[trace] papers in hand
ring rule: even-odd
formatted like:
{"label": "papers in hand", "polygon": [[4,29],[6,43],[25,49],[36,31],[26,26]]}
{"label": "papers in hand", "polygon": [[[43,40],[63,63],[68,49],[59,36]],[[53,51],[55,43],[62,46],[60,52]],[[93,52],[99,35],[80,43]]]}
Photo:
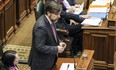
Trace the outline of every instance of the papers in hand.
{"label": "papers in hand", "polygon": [[74,63],[62,63],[61,68],[60,66],[60,70],[74,70]]}
{"label": "papers in hand", "polygon": [[82,25],[87,26],[101,26],[101,22],[102,24],[101,20],[102,22],[101,18],[97,18],[93,17],[92,18],[86,19],[81,23]]}
{"label": "papers in hand", "polygon": [[79,8],[75,8],[74,14],[79,14],[83,11],[84,5],[84,1]]}

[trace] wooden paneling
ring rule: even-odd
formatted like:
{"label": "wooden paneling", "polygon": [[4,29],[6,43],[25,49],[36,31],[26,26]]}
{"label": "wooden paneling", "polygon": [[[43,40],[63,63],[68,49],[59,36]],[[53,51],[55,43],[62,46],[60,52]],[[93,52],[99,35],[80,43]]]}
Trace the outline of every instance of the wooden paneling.
{"label": "wooden paneling", "polygon": [[5,42],[8,38],[14,31],[15,30],[16,18],[15,4],[15,0],[5,0],[0,6],[0,41],[2,44],[5,43]]}
{"label": "wooden paneling", "polygon": [[16,16],[15,12],[16,14],[15,7],[15,2],[14,4],[13,0],[10,0],[9,3],[8,2],[5,6],[5,32],[6,40],[10,35],[11,33],[12,35],[13,30],[14,32],[16,21]]}
{"label": "wooden paneling", "polygon": [[0,44],[3,42],[4,38],[4,4],[1,4],[0,7]]}
{"label": "wooden paneling", "polygon": [[[107,35],[97,34],[92,34],[92,39],[91,37],[92,41],[92,44],[91,42],[92,49],[96,51],[95,55],[94,56],[95,59],[98,60],[105,61],[107,64],[108,60],[108,55],[106,54],[108,51],[108,36]],[[104,48],[105,48],[105,49],[104,50]],[[105,58],[104,59],[104,57],[105,57]]]}
{"label": "wooden paneling", "polygon": [[97,63],[98,67],[99,65],[103,66],[102,65],[107,67],[108,64],[113,64],[114,52],[116,48],[115,49],[116,45],[115,43],[116,41],[116,31],[115,33],[116,29],[109,29],[111,28],[107,29],[106,30],[107,27],[103,29],[96,29],[100,27],[94,27],[94,29],[90,27],[90,29],[87,28],[87,29],[83,27],[84,29],[83,39],[83,43],[84,49],[88,49],[95,50],[94,58],[96,61],[100,61],[98,62],[94,62]]}
{"label": "wooden paneling", "polygon": [[84,49],[92,48],[91,45],[91,37],[90,32],[88,32],[84,31],[83,36],[83,43]]}
{"label": "wooden paneling", "polygon": [[[114,56],[114,52],[116,49],[116,18],[115,20],[116,16],[115,18],[116,13],[114,14],[112,14],[112,7],[111,7],[108,17],[108,19],[103,21],[102,25],[98,27],[94,27],[90,26],[86,27],[87,26],[82,27],[84,31],[83,38],[83,45],[84,49],[90,49],[95,50],[94,58],[95,60],[95,67],[102,69],[112,70],[113,64],[114,60],[113,62]],[[112,6],[116,6],[116,0],[114,0],[114,2]]]}
{"label": "wooden paneling", "polygon": [[39,0],[29,0],[30,10],[32,11],[34,7]]}
{"label": "wooden paneling", "polygon": [[29,4],[29,0],[16,0],[16,13],[17,25],[20,25],[24,19],[29,13],[30,10],[29,7],[30,9]]}

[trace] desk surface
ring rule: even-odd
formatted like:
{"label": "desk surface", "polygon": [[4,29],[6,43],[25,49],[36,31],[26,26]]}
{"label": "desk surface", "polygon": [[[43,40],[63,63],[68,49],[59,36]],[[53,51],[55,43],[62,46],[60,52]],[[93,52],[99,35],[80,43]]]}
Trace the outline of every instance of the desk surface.
{"label": "desk surface", "polygon": [[[87,59],[83,61],[82,57],[83,59],[82,55],[80,58],[75,58],[75,62],[77,63],[77,70],[81,69],[79,68],[81,67],[86,69],[83,70],[92,70],[89,68],[92,68],[93,66],[94,61],[92,59],[94,52],[93,50],[84,50],[84,54],[85,52],[88,56]],[[74,63],[74,58],[58,58],[57,62],[53,69],[54,70],[59,70],[62,63]],[[91,66],[92,67],[90,67],[90,66]]]}
{"label": "desk surface", "polygon": [[[74,59],[72,58],[58,58],[58,60],[54,68],[52,69],[55,70],[59,70],[62,63],[73,63],[74,61]],[[78,64],[79,59],[80,58],[76,58],[75,60]]]}

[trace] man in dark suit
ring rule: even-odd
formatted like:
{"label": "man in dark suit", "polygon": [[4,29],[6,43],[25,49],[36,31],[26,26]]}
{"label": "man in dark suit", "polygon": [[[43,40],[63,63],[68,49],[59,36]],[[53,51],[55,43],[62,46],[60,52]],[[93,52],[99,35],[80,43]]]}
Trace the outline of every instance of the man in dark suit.
{"label": "man in dark suit", "polygon": [[33,31],[32,46],[31,51],[30,53],[28,62],[31,67],[31,70],[52,70],[53,65],[55,65],[56,59],[57,61],[58,53],[62,53],[66,47],[66,44],[64,42],[60,42],[57,35],[55,25],[54,23],[60,18],[60,14],[62,9],[61,5],[55,2],[56,1],[50,1],[52,2],[48,2],[44,5],[46,6],[45,10],[45,14],[40,17],[37,21],[34,26]]}

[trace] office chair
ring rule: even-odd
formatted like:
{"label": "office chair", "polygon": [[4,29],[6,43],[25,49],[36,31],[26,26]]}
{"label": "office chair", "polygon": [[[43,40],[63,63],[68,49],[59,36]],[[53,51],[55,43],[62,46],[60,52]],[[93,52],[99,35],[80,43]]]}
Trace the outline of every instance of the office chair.
{"label": "office chair", "polygon": [[0,58],[2,56],[3,52],[3,47],[4,46],[0,45]]}

